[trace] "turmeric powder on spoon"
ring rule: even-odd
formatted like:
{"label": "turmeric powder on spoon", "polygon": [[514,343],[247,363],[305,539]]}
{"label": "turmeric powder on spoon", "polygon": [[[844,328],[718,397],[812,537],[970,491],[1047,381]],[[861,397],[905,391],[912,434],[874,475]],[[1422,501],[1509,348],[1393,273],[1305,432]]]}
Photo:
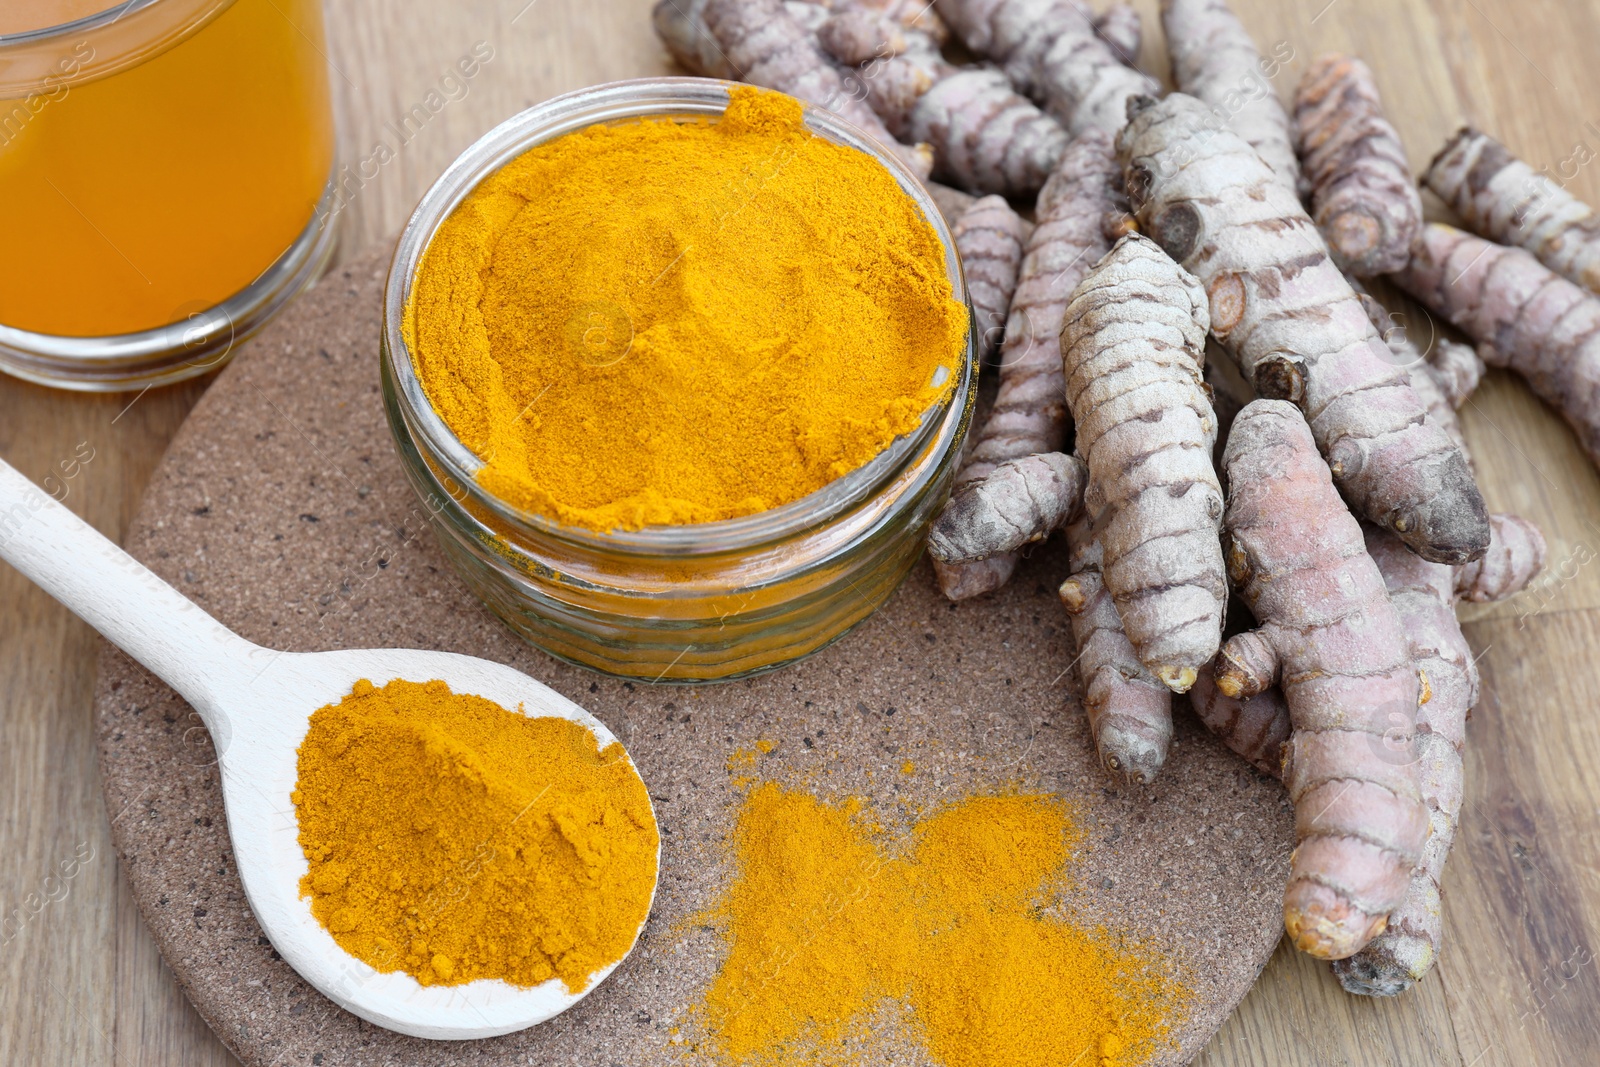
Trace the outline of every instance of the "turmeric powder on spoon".
{"label": "turmeric powder on spoon", "polygon": [[452,693],[447,683],[395,680],[379,688],[364,680],[342,702],[316,710],[299,750],[297,787],[292,795],[308,869],[301,886],[314,915],[344,950],[381,972],[405,971],[424,985],[454,985],[496,978],[526,988],[558,977],[572,994],[586,990],[596,973],[625,957],[648,913],[656,879],[659,834],[644,784],[619,743],[602,748],[587,727],[564,718],[524,716],[478,696]]}
{"label": "turmeric powder on spoon", "polygon": [[531,148],[474,188],[434,235],[414,279],[403,328],[419,379],[436,413],[485,464],[480,485],[511,505],[565,524],[600,531],[727,520],[790,503],[859,468],[912,428],[953,383],[965,349],[968,311],[954,296],[938,234],[888,169],[864,153],[809,133],[800,102],[777,93],[735,87],[727,112],[716,121],[646,120],[590,127]]}

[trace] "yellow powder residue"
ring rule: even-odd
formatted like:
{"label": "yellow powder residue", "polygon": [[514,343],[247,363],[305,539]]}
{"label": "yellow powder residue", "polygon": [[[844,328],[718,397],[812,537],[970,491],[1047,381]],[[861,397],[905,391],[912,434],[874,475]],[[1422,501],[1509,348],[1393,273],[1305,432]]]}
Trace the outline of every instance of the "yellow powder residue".
{"label": "yellow powder residue", "polygon": [[727,770],[731,774],[741,769],[753,768],[759,761],[761,757],[769,754],[777,748],[777,742],[767,739],[758,739],[752,748],[737,748],[731,751],[725,760]]}
{"label": "yellow powder residue", "polygon": [[907,431],[955,379],[967,331],[967,309],[953,298],[937,233],[887,171],[866,155],[809,134],[797,100],[740,87],[719,122],[642,121],[588,128],[531,149],[482,182],[438,229],[418,269],[403,328],[417,371],[435,411],[487,466],[477,476],[484,487],[517,507],[596,531],[712,521],[756,513],[793,501],[858,468]]}
{"label": "yellow powder residue", "polygon": [[624,957],[649,909],[656,877],[658,833],[644,784],[619,744],[600,750],[593,732],[562,717],[525,717],[480,697],[452,693],[446,683],[396,681],[379,688],[363,680],[339,703],[316,710],[299,751],[296,803],[300,843],[310,865],[301,887],[316,917],[346,951],[382,972],[404,970],[424,985],[458,984],[489,977],[528,987],[558,976],[572,993],[586,988],[594,972]]}
{"label": "yellow powder residue", "polygon": [[722,906],[730,952],[704,1001],[711,1042],[726,1063],[762,1065],[876,1061],[859,1055],[866,1019],[888,999],[907,1004],[916,1036],[934,1060],[948,1067],[1131,1067],[1167,1038],[1189,998],[1186,989],[1162,974],[1163,960],[1120,943],[1106,931],[1081,928],[1044,912],[1082,835],[1060,800],[1044,795],[980,796],[947,807],[916,825],[899,856],[880,846],[858,824],[859,804],[833,805],[769,782],[747,794],[732,838],[739,874]]}

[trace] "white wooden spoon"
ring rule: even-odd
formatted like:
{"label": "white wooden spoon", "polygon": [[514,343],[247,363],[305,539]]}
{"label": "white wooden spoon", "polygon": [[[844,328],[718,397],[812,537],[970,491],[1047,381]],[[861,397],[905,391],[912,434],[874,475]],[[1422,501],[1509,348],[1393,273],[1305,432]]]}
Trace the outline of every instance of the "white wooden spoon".
{"label": "white wooden spoon", "polygon": [[0,459],[0,556],[174,688],[201,716],[217,751],[228,823],[238,869],[252,910],[276,950],[303,978],[338,1005],[373,1023],[411,1036],[438,1039],[471,1039],[505,1034],[542,1022],[576,1003],[614,969],[615,963],[597,972],[584,992],[569,993],[558,978],[528,989],[489,979],[459,985],[424,987],[404,972],[380,973],[346,953],[317,921],[299,890],[308,865],[297,840],[298,826],[290,796],[297,779],[297,751],[315,709],[340,700],[364,677],[380,687],[391,680],[444,680],[454,692],[477,695],[532,716],[555,716],[581,723],[595,734],[602,748],[616,741],[606,727],[576,704],[508,666],[458,654],[399,649],[288,653],[262,648],[233,633]]}

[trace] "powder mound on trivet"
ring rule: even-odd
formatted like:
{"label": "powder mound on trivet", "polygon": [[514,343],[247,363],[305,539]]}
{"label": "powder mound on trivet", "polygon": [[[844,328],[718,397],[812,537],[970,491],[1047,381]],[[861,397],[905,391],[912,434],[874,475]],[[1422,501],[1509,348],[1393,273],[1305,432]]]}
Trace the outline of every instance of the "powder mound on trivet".
{"label": "powder mound on trivet", "polygon": [[1055,909],[1080,832],[1063,802],[1052,796],[1012,794],[971,797],[930,815],[898,840],[882,841],[863,827],[867,814],[856,800],[837,805],[767,782],[747,794],[732,837],[738,875],[718,913],[730,949],[703,1005],[708,1045],[724,1062],[759,1065],[876,1062],[867,1023],[886,999],[908,1006],[914,1035],[934,1061],[949,1067],[1129,1067],[1145,1060],[1175,1030],[1190,997],[1171,961],[1149,947],[1122,942],[1110,931],[1076,927]]}
{"label": "powder mound on trivet", "polygon": [[317,919],[346,951],[382,972],[404,970],[424,985],[453,985],[489,977],[528,987],[558,976],[572,993],[586,988],[593,973],[624,957],[647,914],[656,878],[658,833],[644,785],[619,743],[600,749],[594,734],[578,723],[555,717],[526,717],[479,697],[452,693],[444,681],[416,683],[396,680],[378,688],[363,680],[339,703],[316,710],[299,751],[296,804],[300,843],[310,865],[301,887]]}
{"label": "powder mound on trivet", "polygon": [[810,134],[794,99],[746,87],[734,89],[726,114],[716,121],[647,120],[591,127],[534,147],[483,181],[436,231],[418,270],[403,325],[415,368],[436,413],[486,465],[477,480],[502,500],[566,524],[600,530],[715,521],[756,513],[796,500],[861,466],[907,432],[955,380],[969,315],[953,295],[938,234],[889,172],[866,154]]}

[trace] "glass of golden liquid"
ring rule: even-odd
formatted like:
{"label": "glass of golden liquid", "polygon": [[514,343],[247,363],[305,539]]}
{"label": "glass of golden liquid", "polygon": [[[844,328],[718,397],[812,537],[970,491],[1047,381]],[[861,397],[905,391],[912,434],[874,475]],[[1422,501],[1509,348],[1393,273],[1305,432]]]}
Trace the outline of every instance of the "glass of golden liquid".
{"label": "glass of golden liquid", "polygon": [[0,0],[0,370],[44,384],[89,391],[127,390],[180,380],[214,369],[322,271],[334,247],[334,138],[321,0],[128,0],[107,9],[108,0]]}

